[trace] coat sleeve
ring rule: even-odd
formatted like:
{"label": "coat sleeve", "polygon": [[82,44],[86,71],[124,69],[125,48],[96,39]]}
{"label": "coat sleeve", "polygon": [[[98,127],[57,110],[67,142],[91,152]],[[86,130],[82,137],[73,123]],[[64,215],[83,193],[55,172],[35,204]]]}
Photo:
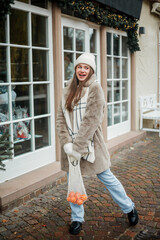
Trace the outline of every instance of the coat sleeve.
{"label": "coat sleeve", "polygon": [[89,140],[93,138],[94,134],[98,128],[101,124],[103,120],[105,105],[105,100],[103,91],[101,87],[98,83],[95,83],[94,86],[91,85],[89,93],[88,98],[86,109],[80,128],[76,137],[73,144],[73,150],[74,150],[82,154],[83,154],[85,150],[89,143]]}
{"label": "coat sleeve", "polygon": [[61,146],[65,146],[63,145],[70,142],[72,142],[72,140],[71,136],[70,136],[67,128],[66,121],[64,117],[64,115],[62,109],[62,101],[59,106],[57,116],[56,123],[56,127],[60,141]]}

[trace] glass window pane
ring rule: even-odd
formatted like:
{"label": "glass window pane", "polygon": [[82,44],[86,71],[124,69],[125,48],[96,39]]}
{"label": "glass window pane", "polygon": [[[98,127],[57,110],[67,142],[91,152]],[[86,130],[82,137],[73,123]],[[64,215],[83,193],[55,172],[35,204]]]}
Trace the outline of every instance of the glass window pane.
{"label": "glass window pane", "polygon": [[50,145],[49,136],[49,121],[48,123],[49,119],[47,118],[39,118],[41,119],[36,119],[35,122],[35,149],[37,149]]}
{"label": "glass window pane", "polygon": [[16,44],[27,45],[28,43],[28,31],[27,12],[20,11],[20,10],[13,9],[11,10],[10,21],[10,41],[12,44]]}
{"label": "glass window pane", "polygon": [[47,52],[42,50],[33,50],[33,80],[36,81],[48,81],[48,76],[47,59]]}
{"label": "glass window pane", "polygon": [[31,0],[31,4],[38,7],[45,8],[47,9],[48,7],[48,0]]}
{"label": "glass window pane", "polygon": [[25,121],[21,121],[17,123],[14,123],[13,126],[14,142],[14,155],[17,156],[21,154],[23,154],[31,151],[31,138],[30,127],[27,126]]}
{"label": "glass window pane", "polygon": [[114,99],[115,103],[116,101],[120,101],[120,81],[114,81]]}
{"label": "glass window pane", "polygon": [[7,52],[6,47],[0,47],[0,83],[7,82],[7,59],[6,54],[7,56],[6,52],[6,50]]}
{"label": "glass window pane", "polygon": [[29,3],[29,0],[16,0],[18,1],[26,3]]}
{"label": "glass window pane", "polygon": [[64,55],[64,79],[67,80],[71,79],[73,77],[74,69],[73,59],[73,55],[74,54],[70,53],[65,52]]}
{"label": "glass window pane", "polygon": [[6,30],[5,21],[1,21],[0,24],[0,42],[4,43],[5,41],[6,43]]}
{"label": "glass window pane", "polygon": [[122,59],[122,78],[128,78],[128,59]]}
{"label": "glass window pane", "polygon": [[120,78],[120,59],[118,58],[114,58],[114,78]]}
{"label": "glass window pane", "polygon": [[114,124],[120,123],[120,104],[114,104]]}
{"label": "glass window pane", "polygon": [[117,56],[121,55],[120,54],[120,36],[116,34],[113,34],[113,54]]}
{"label": "glass window pane", "polygon": [[35,85],[34,86],[34,115],[38,115],[47,114],[48,112],[48,100],[47,95],[48,97],[47,85],[45,84],[37,84]]}
{"label": "glass window pane", "polygon": [[96,30],[91,28],[89,28],[90,43],[90,52],[92,53],[96,53],[97,52],[96,45],[97,47],[96,40]]}
{"label": "glass window pane", "polygon": [[111,57],[107,57],[107,79],[111,79],[112,77],[112,58]]}
{"label": "glass window pane", "polygon": [[128,55],[127,42],[128,41],[127,37],[122,36],[122,56],[127,56]]}
{"label": "glass window pane", "polygon": [[[0,125],[0,137],[7,131],[9,134],[10,135],[10,126],[8,123],[7,125],[3,124],[5,125]],[[6,140],[10,141],[10,137],[11,136],[6,136]]]}
{"label": "glass window pane", "polygon": [[111,38],[112,34],[111,33],[107,33],[107,54],[110,55],[112,54],[112,43]]}
{"label": "glass window pane", "polygon": [[74,37],[74,29],[72,28],[67,27],[63,27],[63,36],[64,46],[64,50],[75,50],[73,49]]}
{"label": "glass window pane", "polygon": [[33,46],[46,47],[47,45],[46,34],[47,28],[46,30],[47,26],[47,19],[46,17],[33,14],[32,15],[32,44]]}
{"label": "glass window pane", "polygon": [[122,121],[127,121],[128,119],[128,102],[124,102],[126,103],[122,103]]}
{"label": "glass window pane", "polygon": [[9,99],[8,86],[2,85],[1,80],[0,82],[0,122],[4,122],[9,120]]}
{"label": "glass window pane", "polygon": [[122,81],[122,100],[127,100],[128,98],[128,81]]}
{"label": "glass window pane", "polygon": [[112,81],[107,81],[107,102],[112,102]]}
{"label": "glass window pane", "polygon": [[81,30],[76,30],[76,51],[80,51],[83,52],[85,51],[85,31]]}
{"label": "glass window pane", "polygon": [[28,82],[29,80],[29,73],[28,66],[29,68],[28,57],[28,49],[18,48],[11,48],[11,78],[12,82]]}
{"label": "glass window pane", "polygon": [[108,123],[108,126],[111,126],[112,124],[112,105],[108,105],[107,110],[107,117],[108,121],[107,119]]}
{"label": "glass window pane", "polygon": [[78,54],[77,52],[76,57],[76,59],[82,54]]}
{"label": "glass window pane", "polygon": [[[12,100],[12,108],[13,118],[14,120],[17,119],[27,118],[30,117],[30,109],[29,86],[27,85],[16,85],[13,90],[16,95],[15,101]],[[27,126],[30,123],[26,123]]]}

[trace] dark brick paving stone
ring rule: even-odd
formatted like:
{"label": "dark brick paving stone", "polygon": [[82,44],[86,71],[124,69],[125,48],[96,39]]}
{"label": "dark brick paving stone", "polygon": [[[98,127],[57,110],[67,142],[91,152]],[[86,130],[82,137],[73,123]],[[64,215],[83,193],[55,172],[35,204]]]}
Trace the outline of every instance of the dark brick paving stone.
{"label": "dark brick paving stone", "polygon": [[159,236],[154,235],[154,234],[146,229],[142,231],[136,235],[134,239],[137,240],[159,240],[160,239]]}

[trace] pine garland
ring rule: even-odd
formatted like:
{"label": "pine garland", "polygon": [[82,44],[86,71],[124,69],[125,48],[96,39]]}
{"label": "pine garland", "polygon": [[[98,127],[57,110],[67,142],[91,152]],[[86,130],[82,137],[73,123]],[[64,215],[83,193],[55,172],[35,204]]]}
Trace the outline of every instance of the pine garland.
{"label": "pine garland", "polygon": [[115,11],[115,12],[105,6],[93,1],[79,0],[51,0],[58,3],[56,4],[61,8],[64,13],[90,21],[94,22],[100,25],[103,25],[127,32],[128,40],[127,44],[130,51],[132,53],[140,50],[139,46],[138,33],[137,35],[138,26],[137,22],[138,20],[134,18],[132,18],[124,14],[120,14],[120,13]]}
{"label": "pine garland", "polygon": [[0,170],[5,170],[5,164],[3,162],[4,160],[8,160],[12,158],[13,154],[12,152],[13,148],[12,149],[12,144],[9,140],[9,130],[6,130],[0,138]]}
{"label": "pine garland", "polygon": [[[140,50],[138,37],[138,33],[137,32],[138,28],[137,19],[128,16],[124,14],[120,14],[119,12],[115,11],[115,12],[103,5],[94,1],[78,0],[49,0],[56,3],[57,1],[57,5],[61,8],[64,13],[80,18],[94,22],[100,25],[103,25],[127,32],[128,40],[127,44],[130,51],[132,53]],[[6,15],[10,13],[11,6],[9,5],[14,3],[14,0],[1,0],[0,5],[0,21],[4,20]]]}
{"label": "pine garland", "polygon": [[14,3],[14,0],[0,0],[0,22],[5,20],[7,14],[10,14],[11,6],[9,5]]}

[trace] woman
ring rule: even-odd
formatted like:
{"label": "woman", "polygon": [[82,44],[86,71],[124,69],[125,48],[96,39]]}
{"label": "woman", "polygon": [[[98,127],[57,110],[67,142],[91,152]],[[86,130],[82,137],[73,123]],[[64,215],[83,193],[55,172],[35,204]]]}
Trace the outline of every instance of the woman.
{"label": "woman", "polygon": [[[109,191],[113,199],[121,208],[124,213],[128,214],[129,221],[132,226],[138,224],[138,214],[131,199],[127,195],[122,185],[110,170],[110,157],[103,137],[101,125],[103,118],[105,106],[105,100],[103,91],[99,83],[96,82],[95,68],[96,69],[94,54],[89,53],[85,53],[79,56],[75,62],[75,72],[73,78],[69,82],[68,86],[63,90],[62,101],[59,108],[57,118],[57,130],[62,148],[61,169],[68,172],[68,162],[67,155],[71,156],[80,161],[81,171],[83,175],[96,175]],[[70,203],[71,211],[71,218],[72,222],[70,226],[70,234],[78,234],[81,230],[84,219],[84,206]],[[70,128],[68,124],[68,118],[71,124]],[[88,147],[92,145],[92,149]]]}

